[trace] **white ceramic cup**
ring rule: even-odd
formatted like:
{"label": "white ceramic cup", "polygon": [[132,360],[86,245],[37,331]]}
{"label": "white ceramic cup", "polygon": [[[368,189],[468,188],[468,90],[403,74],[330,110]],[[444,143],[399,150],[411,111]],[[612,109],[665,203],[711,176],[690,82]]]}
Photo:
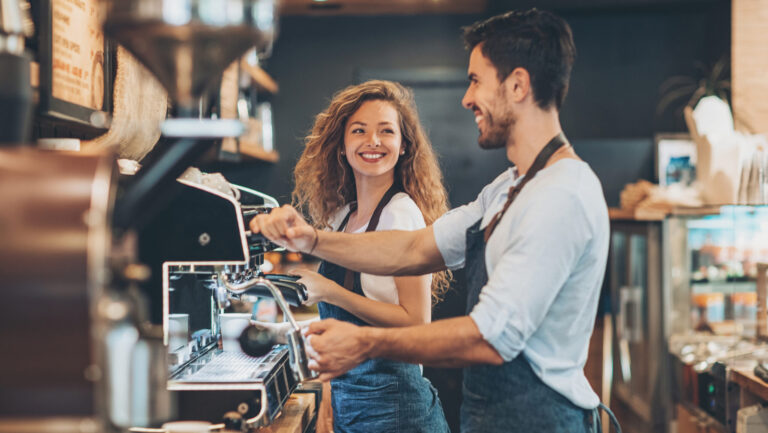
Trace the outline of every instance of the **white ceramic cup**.
{"label": "white ceramic cup", "polygon": [[169,433],[209,433],[210,429],[211,423],[202,421],[177,421],[175,422],[169,422],[162,425],[162,429]]}
{"label": "white ceramic cup", "polygon": [[251,317],[251,313],[224,313],[219,315],[223,345],[223,351],[230,352],[242,352],[242,350],[238,339],[245,328],[249,325]]}
{"label": "white ceramic cup", "polygon": [[189,314],[168,314],[168,326],[169,344],[168,346],[169,352],[178,350],[189,342]]}

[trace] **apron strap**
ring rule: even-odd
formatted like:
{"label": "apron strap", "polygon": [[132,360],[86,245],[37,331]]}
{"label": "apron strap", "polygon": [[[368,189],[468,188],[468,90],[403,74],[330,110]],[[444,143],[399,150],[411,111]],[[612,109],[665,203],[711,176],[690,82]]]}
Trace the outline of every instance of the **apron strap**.
{"label": "apron strap", "polygon": [[596,408],[592,410],[593,416],[593,422],[592,429],[594,433],[602,433],[602,425],[600,417],[600,410],[601,410],[608,414],[610,421],[611,425],[613,426],[616,433],[621,433],[621,429],[617,419],[612,411],[606,406],[601,402]]}
{"label": "apron strap", "polygon": [[568,143],[562,132],[549,141],[545,147],[539,152],[530,168],[522,180],[517,185],[510,187],[507,200],[502,210],[496,213],[484,231],[484,240],[486,243],[495,229],[501,219],[514,200],[519,194],[522,189],[547,163],[555,152]]}
{"label": "apron strap", "polygon": [[[398,182],[395,182],[386,192],[377,205],[369,221],[366,232],[370,232],[375,231],[378,225],[383,208],[390,202],[394,195],[403,190]],[[354,283],[355,273],[347,268],[344,281],[344,286],[347,290],[354,291]],[[350,218],[352,213],[356,211],[357,207],[357,202],[352,202],[350,206],[350,210],[339,227],[338,231],[343,231],[345,228]]]}

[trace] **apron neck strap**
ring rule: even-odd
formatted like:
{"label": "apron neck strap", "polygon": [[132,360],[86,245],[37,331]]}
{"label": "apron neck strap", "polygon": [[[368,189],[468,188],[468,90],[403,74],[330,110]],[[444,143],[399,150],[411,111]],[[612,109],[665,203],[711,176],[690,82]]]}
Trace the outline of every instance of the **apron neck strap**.
{"label": "apron neck strap", "polygon": [[[370,232],[375,231],[378,225],[380,217],[384,207],[390,202],[394,195],[403,190],[399,183],[400,182],[394,182],[386,192],[377,205],[369,221],[366,232]],[[354,277],[355,273],[348,269],[347,269],[344,281],[344,287],[350,291],[354,291]],[[356,211],[357,207],[357,203],[353,201],[350,205],[350,210],[339,227],[338,231],[344,231],[352,213]]]}
{"label": "apron neck strap", "polygon": [[[377,205],[369,221],[366,231],[367,232],[375,231],[378,225],[380,217],[384,207],[390,202],[394,195],[402,191],[402,188],[398,182],[394,182],[385,193]],[[340,225],[337,231],[344,231],[352,214],[357,210],[357,201],[350,203],[350,209]]]}
{"label": "apron neck strap", "polygon": [[497,213],[485,229],[484,234],[484,240],[487,242],[500,220],[522,189],[540,170],[544,168],[554,153],[569,142],[562,132],[549,141],[536,157],[533,163],[524,177],[517,185],[510,187],[507,200],[502,210]]}

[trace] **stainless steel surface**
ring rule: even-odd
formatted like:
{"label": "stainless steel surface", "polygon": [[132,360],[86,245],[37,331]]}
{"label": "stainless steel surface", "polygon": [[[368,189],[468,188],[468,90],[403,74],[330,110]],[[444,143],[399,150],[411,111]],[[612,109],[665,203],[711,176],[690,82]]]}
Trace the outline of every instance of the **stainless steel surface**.
{"label": "stainless steel surface", "polygon": [[[221,251],[197,256],[185,255],[186,259],[161,259],[163,336],[169,356],[167,388],[177,399],[177,419],[193,419],[218,420],[225,412],[235,410],[243,400],[252,402],[255,410],[249,413],[246,423],[250,427],[269,424],[279,414],[283,404],[297,386],[297,378],[308,378],[303,341],[296,341],[291,345],[273,345],[269,354],[258,358],[227,350],[224,338],[230,338],[237,333],[223,333],[219,317],[226,312],[244,312],[243,316],[250,317],[253,306],[241,299],[251,297],[257,287],[259,296],[274,298],[291,322],[297,336],[301,337],[298,324],[292,316],[280,287],[259,275],[263,252],[274,249],[243,230],[246,212],[263,212],[277,203],[274,199],[252,190],[230,184],[223,178],[216,181],[203,175],[197,176],[193,172],[178,179],[179,183],[195,192],[195,200],[186,203],[192,206],[184,212],[209,212],[218,227],[233,227],[240,235],[230,248],[243,248],[244,258],[222,260]],[[170,344],[172,323],[178,339],[180,327],[186,334],[186,344]],[[205,201],[213,197],[225,198],[221,208],[214,213],[211,202]],[[170,320],[175,316],[184,316],[186,325]],[[294,363],[295,359],[304,360],[304,370]],[[182,221],[180,232],[190,232]],[[198,232],[191,229],[196,240]]]}
{"label": "stainless steel surface", "polygon": [[179,118],[165,120],[161,126],[162,134],[166,137],[181,137],[210,138],[239,137],[245,130],[245,125],[240,120],[228,119],[200,119]]}
{"label": "stainless steel surface", "polygon": [[159,79],[182,110],[192,110],[211,82],[221,74],[226,67],[254,46],[261,52],[268,52],[276,35],[277,21],[276,0],[105,0],[106,10],[104,26],[105,33],[126,47]]}
{"label": "stainless steel surface", "polygon": [[300,330],[295,329],[287,333],[289,343],[291,359],[291,364],[295,374],[300,382],[313,379],[318,377],[318,372],[309,369],[306,348],[306,343]]}
{"label": "stainless steel surface", "polygon": [[613,394],[612,405],[619,402],[635,415],[642,426],[639,431],[664,431],[670,415],[670,397],[665,387],[667,380],[667,351],[664,337],[663,308],[661,281],[661,224],[654,222],[614,222],[612,223],[611,250],[608,265],[609,284],[614,305],[614,312]]}
{"label": "stainless steel surface", "polygon": [[229,276],[221,270],[218,275],[219,279],[228,291],[236,295],[240,295],[247,294],[249,289],[259,286],[266,287],[271,293],[278,306],[285,315],[286,321],[290,322],[293,329],[300,331],[300,327],[291,313],[288,305],[279,289],[271,282],[265,278],[259,277],[239,283],[235,283],[231,282]]}
{"label": "stainless steel surface", "polygon": [[308,366],[308,360],[305,341],[301,333],[301,329],[290,310],[290,308],[279,289],[270,281],[262,277],[258,277],[242,283],[231,283],[226,273],[219,271],[219,281],[231,292],[235,294],[240,295],[247,293],[249,289],[258,286],[263,286],[269,289],[278,306],[283,313],[285,320],[291,324],[291,329],[287,334],[287,339],[289,344],[291,359],[291,365],[299,381],[303,381],[318,377],[317,372],[310,370]]}
{"label": "stainless steel surface", "polygon": [[174,379],[174,383],[189,383],[193,382],[206,383],[256,382],[260,374],[274,366],[265,362],[270,355],[269,354],[259,358],[254,358],[239,352],[221,352],[197,369],[193,369],[181,377]]}

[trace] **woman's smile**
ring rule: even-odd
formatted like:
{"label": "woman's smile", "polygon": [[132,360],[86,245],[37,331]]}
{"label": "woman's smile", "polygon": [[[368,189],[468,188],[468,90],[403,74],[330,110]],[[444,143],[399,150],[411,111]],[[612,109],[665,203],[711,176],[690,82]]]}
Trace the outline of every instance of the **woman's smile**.
{"label": "woman's smile", "polygon": [[361,158],[364,161],[368,163],[376,163],[380,161],[385,155],[386,157],[386,153],[378,152],[361,152],[359,154]]}

